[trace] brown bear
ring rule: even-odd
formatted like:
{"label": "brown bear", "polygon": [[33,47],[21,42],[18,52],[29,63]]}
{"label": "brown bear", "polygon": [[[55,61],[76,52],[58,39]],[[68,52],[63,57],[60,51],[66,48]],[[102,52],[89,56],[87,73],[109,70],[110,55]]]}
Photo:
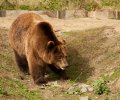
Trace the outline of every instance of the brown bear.
{"label": "brown bear", "polygon": [[65,45],[60,41],[58,39],[53,30],[53,27],[40,16],[38,14],[34,13],[26,13],[19,16],[18,17],[13,23],[10,29],[9,34],[9,41],[12,48],[14,52],[17,64],[20,70],[25,73],[30,73],[32,76],[35,83],[39,85],[39,84],[46,83],[45,77],[44,76],[46,72],[46,68],[48,67],[57,74],[59,74],[61,78],[65,79],[69,79],[68,78],[66,74],[66,67],[68,66],[66,50],[65,49]]}

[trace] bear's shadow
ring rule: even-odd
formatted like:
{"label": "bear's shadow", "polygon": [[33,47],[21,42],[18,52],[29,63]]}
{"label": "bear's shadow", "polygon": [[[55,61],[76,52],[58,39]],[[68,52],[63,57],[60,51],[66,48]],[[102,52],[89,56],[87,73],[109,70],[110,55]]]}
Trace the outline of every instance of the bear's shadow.
{"label": "bear's shadow", "polygon": [[74,48],[70,46],[68,46],[68,58],[69,66],[67,70],[67,73],[70,78],[70,80],[77,82],[86,82],[89,77],[91,76],[94,71],[94,68],[90,66],[89,61],[90,60],[86,57],[83,57],[81,53],[77,50]]}
{"label": "bear's shadow", "polygon": [[[71,81],[78,82],[86,82],[89,77],[91,76],[94,71],[94,68],[92,67],[90,67],[89,63],[89,59],[81,56],[82,55],[78,52],[79,51],[74,48],[70,46],[66,47],[68,48],[68,61],[69,65],[67,69],[66,70],[69,77]],[[52,72],[48,73],[50,74],[49,81],[52,81],[59,80],[59,76],[56,75]]]}

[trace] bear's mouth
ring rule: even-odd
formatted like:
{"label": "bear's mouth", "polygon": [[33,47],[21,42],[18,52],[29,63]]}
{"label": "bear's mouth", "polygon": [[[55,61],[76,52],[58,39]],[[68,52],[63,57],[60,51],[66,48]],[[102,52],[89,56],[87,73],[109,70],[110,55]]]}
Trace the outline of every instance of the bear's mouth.
{"label": "bear's mouth", "polygon": [[65,69],[64,67],[60,67],[56,65],[54,66],[58,69],[66,70]]}
{"label": "bear's mouth", "polygon": [[59,69],[65,70],[65,68],[61,68]]}

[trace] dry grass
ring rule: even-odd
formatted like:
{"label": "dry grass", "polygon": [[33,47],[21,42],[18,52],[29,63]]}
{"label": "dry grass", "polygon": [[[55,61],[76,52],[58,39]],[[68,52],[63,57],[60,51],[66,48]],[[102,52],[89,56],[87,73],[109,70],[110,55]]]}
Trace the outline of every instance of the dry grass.
{"label": "dry grass", "polygon": [[[95,77],[95,78],[100,76],[100,75],[113,70],[114,69],[118,68],[120,64],[119,61],[120,55],[119,40],[120,36],[113,28],[109,27],[100,27],[102,28],[98,28],[84,31],[76,32],[65,33],[67,43],[68,43],[69,54],[70,70],[72,70],[73,72],[70,71],[75,76],[71,78],[75,79],[77,76],[78,80],[86,81],[90,76]],[[74,71],[75,70],[79,72],[74,72]],[[81,76],[78,78],[78,76],[78,75]]]}
{"label": "dry grass", "polygon": [[[29,97],[38,99],[39,98],[38,94],[43,94],[41,95],[45,98],[49,98],[55,100],[71,100],[72,98],[75,100],[79,100],[79,95],[66,95],[65,92],[72,84],[78,82],[90,83],[95,79],[96,79],[101,76],[104,77],[111,82],[112,79],[112,81],[118,78],[120,74],[120,70],[117,70],[120,68],[120,64],[119,60],[120,56],[120,35],[113,28],[109,27],[99,27],[101,28],[97,28],[83,31],[75,32],[71,32],[63,33],[63,37],[65,38],[67,42],[68,52],[69,67],[67,70],[67,72],[70,77],[71,81],[63,82],[62,82],[57,79],[56,79],[61,86],[56,88],[52,87],[47,87],[43,90],[33,84],[33,81],[29,75],[29,78],[26,78],[23,80],[20,79],[18,71],[16,67],[16,64],[14,63],[13,54],[10,48],[9,47],[7,34],[8,30],[4,29],[0,29],[0,62],[2,62],[0,65],[0,80],[1,78],[0,85],[0,94],[3,93],[3,94],[0,98],[4,98],[6,99],[11,98],[16,99],[26,98],[28,99]],[[120,97],[119,96],[119,92],[117,91],[107,96],[107,95],[98,96],[98,100],[105,100],[107,97],[107,100],[120,100],[116,98]],[[93,93],[82,94],[84,95],[88,95],[91,99],[95,99],[96,95]],[[112,72],[115,72],[110,76],[109,74]],[[14,90],[15,91],[10,91],[10,90]],[[3,88],[6,87],[7,85],[7,88]],[[5,96],[8,95],[9,93],[9,96]],[[72,80],[73,83],[71,83]],[[29,93],[26,92],[29,91]],[[7,90],[7,95],[6,93]]]}

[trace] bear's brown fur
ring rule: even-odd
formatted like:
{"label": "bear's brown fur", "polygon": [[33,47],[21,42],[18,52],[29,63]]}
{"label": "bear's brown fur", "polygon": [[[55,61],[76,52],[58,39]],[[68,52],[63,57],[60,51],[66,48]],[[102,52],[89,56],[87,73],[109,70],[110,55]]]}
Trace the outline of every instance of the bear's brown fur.
{"label": "bear's brown fur", "polygon": [[53,71],[61,76],[62,78],[67,79],[68,77],[66,76],[65,67],[69,65],[68,64],[66,58],[67,54],[66,53],[65,47],[63,43],[59,41],[55,34],[52,27],[48,22],[44,21],[42,17],[41,18],[38,14],[32,13],[27,13],[19,16],[13,23],[10,29],[9,36],[10,44],[14,51],[17,64],[21,71],[25,73],[30,73],[32,76],[35,83],[38,84],[45,83],[46,81],[44,77],[45,73],[45,70],[47,66]]}

